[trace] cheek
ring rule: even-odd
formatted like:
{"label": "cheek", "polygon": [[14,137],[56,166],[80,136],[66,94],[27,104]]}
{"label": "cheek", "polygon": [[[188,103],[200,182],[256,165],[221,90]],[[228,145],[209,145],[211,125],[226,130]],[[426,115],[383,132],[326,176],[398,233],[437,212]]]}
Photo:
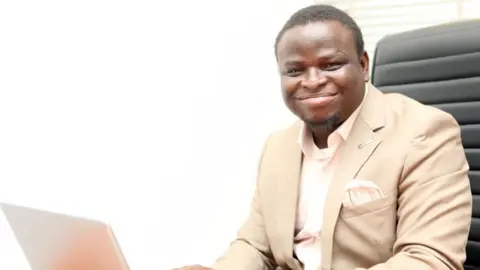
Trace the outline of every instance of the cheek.
{"label": "cheek", "polygon": [[[353,89],[357,88],[358,81],[359,81],[363,82],[363,78],[359,80],[354,72],[349,72],[348,70],[344,70],[340,71],[333,73],[329,76],[329,80],[332,84],[332,86],[334,85],[337,91],[343,95],[344,94],[350,90]],[[363,74],[360,75],[363,76]]]}
{"label": "cheek", "polygon": [[334,71],[328,74],[329,81],[334,83],[337,87],[339,91],[343,92],[342,90],[350,85],[352,81],[354,81],[352,77],[350,72],[345,68]]}
{"label": "cheek", "polygon": [[282,93],[284,98],[289,98],[298,88],[299,83],[299,79],[295,78],[287,77],[282,77],[281,81],[281,85]]}

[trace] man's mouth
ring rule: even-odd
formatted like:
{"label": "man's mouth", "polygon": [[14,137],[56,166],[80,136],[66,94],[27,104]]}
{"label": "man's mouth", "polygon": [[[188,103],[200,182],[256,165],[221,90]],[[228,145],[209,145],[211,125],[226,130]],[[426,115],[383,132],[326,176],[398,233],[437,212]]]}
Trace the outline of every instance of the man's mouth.
{"label": "man's mouth", "polygon": [[336,98],[338,94],[330,94],[326,95],[308,96],[306,97],[298,98],[299,101],[308,105],[315,106],[322,106],[326,105],[332,101]]}

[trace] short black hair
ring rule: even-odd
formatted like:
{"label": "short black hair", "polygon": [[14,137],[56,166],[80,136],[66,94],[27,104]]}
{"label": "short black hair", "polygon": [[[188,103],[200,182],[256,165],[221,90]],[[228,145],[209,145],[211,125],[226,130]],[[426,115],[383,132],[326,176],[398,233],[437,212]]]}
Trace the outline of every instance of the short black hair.
{"label": "short black hair", "polygon": [[311,5],[301,9],[296,12],[290,17],[277,35],[275,42],[275,56],[277,56],[277,50],[278,44],[286,31],[297,26],[302,26],[312,22],[325,21],[337,21],[341,23],[353,33],[355,40],[356,49],[359,56],[363,55],[364,49],[364,42],[361,30],[353,18],[345,12],[331,5],[315,4],[316,5]]}

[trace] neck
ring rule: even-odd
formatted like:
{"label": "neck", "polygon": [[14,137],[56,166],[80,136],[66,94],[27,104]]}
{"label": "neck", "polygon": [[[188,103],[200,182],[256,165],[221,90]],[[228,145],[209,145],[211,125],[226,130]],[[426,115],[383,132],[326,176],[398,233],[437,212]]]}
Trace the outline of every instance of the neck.
{"label": "neck", "polygon": [[328,146],[328,139],[329,135],[335,131],[341,124],[341,123],[334,123],[318,125],[319,124],[313,124],[307,123],[307,125],[312,134],[313,138],[314,141],[317,147],[321,149],[329,147]]}

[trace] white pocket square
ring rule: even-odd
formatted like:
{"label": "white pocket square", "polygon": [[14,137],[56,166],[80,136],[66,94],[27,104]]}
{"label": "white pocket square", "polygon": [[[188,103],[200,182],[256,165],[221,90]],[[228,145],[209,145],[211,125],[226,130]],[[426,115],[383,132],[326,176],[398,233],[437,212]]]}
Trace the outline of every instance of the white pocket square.
{"label": "white pocket square", "polygon": [[370,181],[359,179],[355,179],[349,183],[345,188],[345,196],[343,200],[343,206],[348,207],[360,205],[370,201],[376,200],[384,197],[383,193],[377,185]]}

